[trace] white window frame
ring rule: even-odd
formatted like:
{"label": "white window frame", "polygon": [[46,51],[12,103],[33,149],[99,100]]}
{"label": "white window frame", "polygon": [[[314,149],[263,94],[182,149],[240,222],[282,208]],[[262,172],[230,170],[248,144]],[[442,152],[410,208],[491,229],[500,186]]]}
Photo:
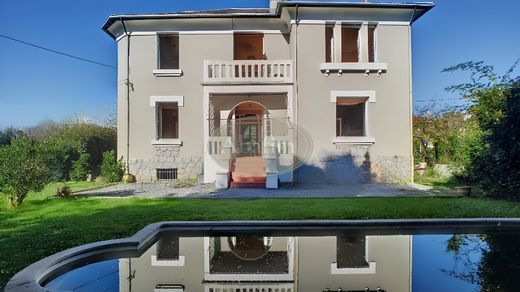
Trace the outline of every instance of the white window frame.
{"label": "white window frame", "polygon": [[[375,22],[369,22],[367,25],[367,30],[371,28],[369,27],[374,27],[374,33],[373,37],[374,47],[374,61],[372,62],[370,62],[369,58],[369,54],[367,56],[368,57],[367,61],[368,63],[377,64],[379,59],[378,54],[378,41],[377,43],[378,38],[379,24]],[[368,53],[369,53],[368,40],[368,30],[367,32],[367,49]]]}
{"label": "white window frame", "polygon": [[[388,70],[388,63],[379,62],[377,44],[379,23],[373,22],[337,22],[335,23],[325,22],[323,26],[328,26],[333,25],[333,42],[334,46],[330,47],[333,52],[333,57],[330,62],[324,62],[320,64],[320,70],[327,76],[332,72],[337,72],[340,77],[343,72],[361,72],[368,76],[371,72],[375,72],[379,76]],[[341,28],[345,26],[359,26],[358,43],[358,62],[341,62],[342,54],[341,42]],[[369,62],[368,39],[368,31],[369,27],[375,27],[374,36],[374,62]]]}
{"label": "white window frame", "polygon": [[[368,105],[376,102],[376,91],[331,91],[330,96],[330,102],[334,104],[336,110],[338,98],[346,99],[351,98],[366,98],[365,107],[364,136],[344,136],[336,137],[331,141],[335,144],[374,144],[376,139],[370,136],[369,128],[369,124]],[[333,124],[336,126],[336,123]],[[336,115],[333,116],[336,117]],[[335,131],[336,134],[336,128]]]}
{"label": "white window frame", "polygon": [[[181,68],[181,50],[180,45],[181,41],[180,38],[180,34],[177,32],[169,32],[165,33],[157,33],[156,36],[156,51],[157,55],[156,62],[156,68],[152,72],[154,76],[159,77],[178,77],[182,76],[183,72]],[[169,35],[174,35],[178,37],[179,53],[179,68],[177,69],[160,69],[160,37],[163,36],[167,36]]]}
{"label": "white window frame", "polygon": [[[184,106],[184,96],[150,96],[150,106],[155,108],[155,112],[154,116],[155,120],[155,139],[150,142],[154,145],[175,145],[179,146],[182,145],[180,126],[180,108]],[[161,103],[177,103],[179,110],[178,120],[179,132],[179,138],[169,139],[165,139],[159,138],[158,134],[160,131],[160,126],[158,122],[160,118],[159,108]]]}
{"label": "white window frame", "polygon": [[337,262],[335,262],[331,264],[331,274],[336,275],[353,275],[372,274],[376,274],[376,262],[374,261],[369,261],[369,236],[365,236],[365,260],[369,265],[369,267],[363,268],[338,268],[337,266]]}

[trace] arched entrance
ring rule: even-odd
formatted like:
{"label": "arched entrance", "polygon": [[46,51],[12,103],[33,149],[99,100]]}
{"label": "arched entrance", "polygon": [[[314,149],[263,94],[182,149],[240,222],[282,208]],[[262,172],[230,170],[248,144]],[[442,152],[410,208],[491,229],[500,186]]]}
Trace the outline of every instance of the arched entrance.
{"label": "arched entrance", "polygon": [[233,129],[233,137],[232,137],[237,157],[254,156],[261,156],[263,151],[263,141],[265,136],[270,135],[270,117],[268,109],[260,103],[255,101],[243,101],[234,106],[230,112],[228,118],[228,123]]}

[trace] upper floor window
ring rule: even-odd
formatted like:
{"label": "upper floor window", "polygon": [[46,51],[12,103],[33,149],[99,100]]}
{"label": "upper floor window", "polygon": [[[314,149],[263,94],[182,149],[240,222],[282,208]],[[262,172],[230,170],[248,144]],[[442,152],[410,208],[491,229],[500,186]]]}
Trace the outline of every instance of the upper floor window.
{"label": "upper floor window", "polygon": [[325,24],[325,63],[341,63],[376,62],[376,25],[346,24],[333,24]]}
{"label": "upper floor window", "polygon": [[327,24],[325,28],[325,43],[326,49],[325,62],[329,63],[333,62],[334,58],[334,25],[332,24]]}
{"label": "upper floor window", "polygon": [[159,60],[158,69],[179,69],[179,35],[159,35],[158,39],[159,47]]}
{"label": "upper floor window", "polygon": [[375,62],[375,39],[376,33],[375,35],[376,30],[376,26],[374,25],[369,25],[368,28],[368,43],[367,41],[368,47],[368,61],[371,62]]}
{"label": "upper floor window", "polygon": [[249,34],[236,33],[234,36],[234,60],[264,60],[263,34],[259,34],[247,33]]}
{"label": "upper floor window", "polygon": [[359,62],[359,33],[360,29],[359,26],[343,26],[341,29],[341,62]]}

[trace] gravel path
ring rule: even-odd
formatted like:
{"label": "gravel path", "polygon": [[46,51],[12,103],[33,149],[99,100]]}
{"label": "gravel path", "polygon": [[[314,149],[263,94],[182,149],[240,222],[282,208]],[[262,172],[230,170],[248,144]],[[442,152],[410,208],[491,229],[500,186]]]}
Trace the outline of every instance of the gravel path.
{"label": "gravel path", "polygon": [[170,185],[166,183],[136,183],[132,184],[120,184],[104,188],[79,192],[76,195],[87,197],[134,197],[157,198],[277,198],[282,197],[286,198],[293,197],[381,197],[410,196],[430,196],[449,195],[449,194],[434,190],[429,187],[415,184],[405,185],[374,184],[325,185],[307,184],[309,185],[302,184],[292,187],[284,187],[277,189],[247,188],[218,190],[214,188],[213,184],[201,184],[188,188],[174,188]]}

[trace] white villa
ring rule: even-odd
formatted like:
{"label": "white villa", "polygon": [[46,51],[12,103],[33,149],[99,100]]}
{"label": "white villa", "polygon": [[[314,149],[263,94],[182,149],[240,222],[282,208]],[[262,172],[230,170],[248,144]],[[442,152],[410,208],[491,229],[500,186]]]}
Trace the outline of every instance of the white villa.
{"label": "white villa", "polygon": [[323,1],[272,1],[268,8],[250,9],[230,9],[168,13],[111,15],[102,29],[117,42],[118,54],[118,156],[124,157],[130,174],[134,174],[139,182],[185,178],[197,178],[220,188],[235,187],[258,187],[277,188],[280,184],[305,183],[346,183],[375,181],[410,182],[413,175],[412,139],[411,25],[434,6],[430,3],[383,3]]}

